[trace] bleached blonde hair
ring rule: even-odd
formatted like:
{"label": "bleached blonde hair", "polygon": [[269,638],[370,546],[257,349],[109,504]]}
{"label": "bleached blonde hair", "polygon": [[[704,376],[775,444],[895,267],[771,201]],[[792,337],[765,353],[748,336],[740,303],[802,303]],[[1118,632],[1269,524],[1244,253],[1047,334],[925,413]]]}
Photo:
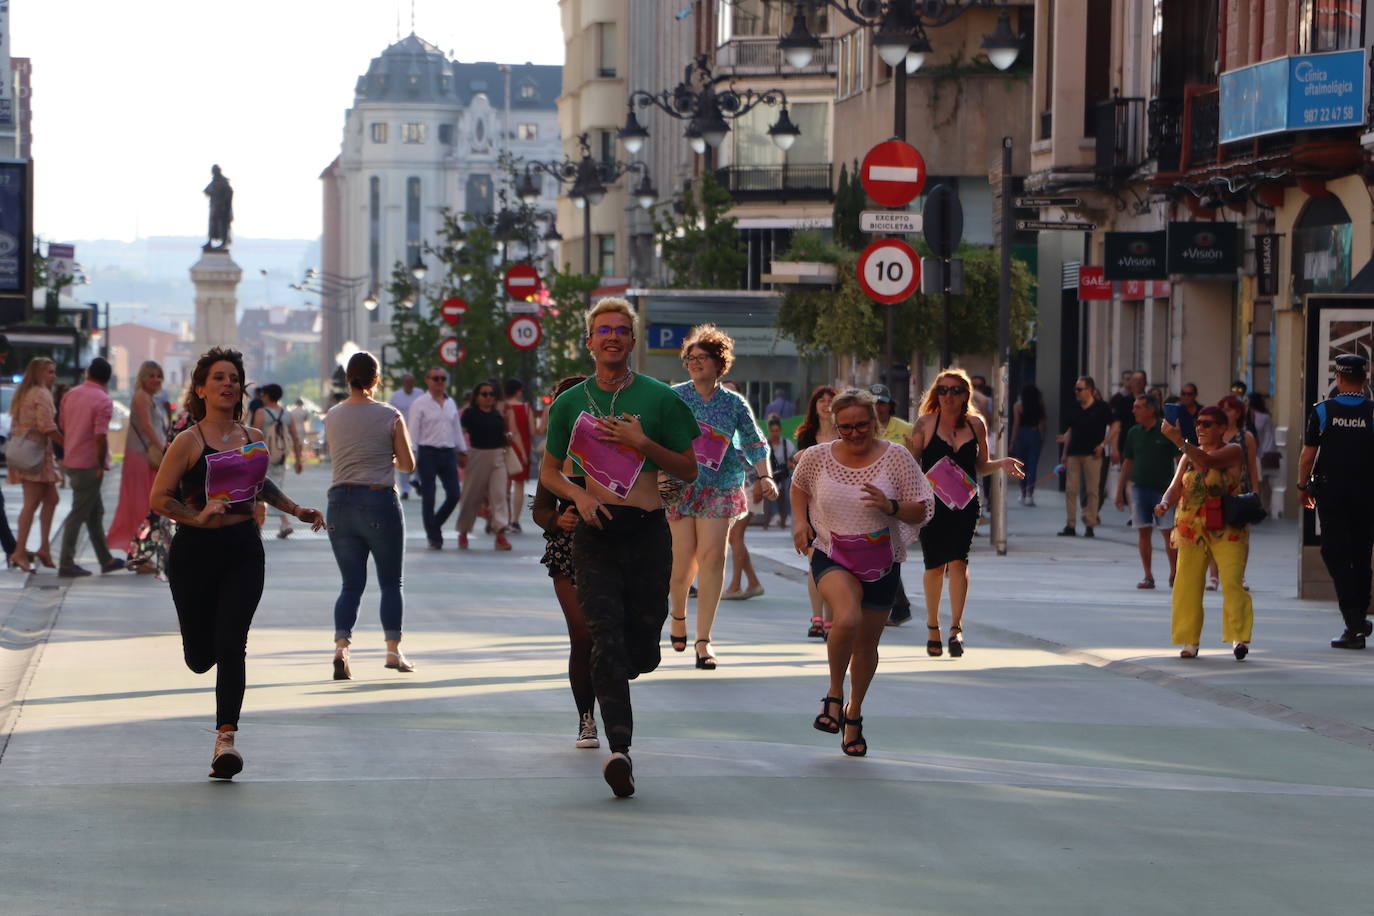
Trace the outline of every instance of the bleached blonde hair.
{"label": "bleached blonde hair", "polygon": [[638,337],[638,325],[636,313],[631,305],[626,299],[618,297],[605,297],[595,303],[589,311],[586,320],[587,336],[591,337],[594,332],[596,318],[600,315],[609,312],[616,312],[624,315],[631,320],[631,327],[635,337]]}

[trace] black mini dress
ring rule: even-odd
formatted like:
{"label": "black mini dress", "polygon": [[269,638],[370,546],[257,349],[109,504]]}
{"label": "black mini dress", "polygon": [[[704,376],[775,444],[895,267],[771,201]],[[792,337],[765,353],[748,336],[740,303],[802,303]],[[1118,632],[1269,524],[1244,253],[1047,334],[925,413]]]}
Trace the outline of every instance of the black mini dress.
{"label": "black mini dress", "polygon": [[[934,500],[934,514],[930,522],[921,529],[919,536],[925,568],[931,571],[953,561],[967,561],[980,512],[979,496],[975,496],[964,508],[957,510],[951,509],[937,496]],[[955,450],[938,433],[933,431],[921,454],[920,463],[923,471],[927,471],[947,455],[976,481],[978,455],[977,436],[972,438]]]}

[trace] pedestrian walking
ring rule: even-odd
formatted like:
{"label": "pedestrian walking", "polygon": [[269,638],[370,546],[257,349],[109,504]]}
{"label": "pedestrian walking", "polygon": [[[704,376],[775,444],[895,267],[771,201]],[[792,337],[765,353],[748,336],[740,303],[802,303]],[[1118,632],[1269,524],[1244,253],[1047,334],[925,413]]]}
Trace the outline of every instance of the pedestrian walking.
{"label": "pedestrian walking", "polygon": [[133,542],[148,519],[150,507],[150,491],[155,472],[166,448],[166,412],[158,406],[156,398],[163,386],[163,369],[154,361],[145,361],[139,368],[130,402],[129,428],[126,436],[118,502],[114,517],[106,534],[107,544],[126,551],[132,564],[136,550]]}
{"label": "pedestrian walking", "polygon": [[[595,376],[565,391],[550,407],[547,439],[539,479],[555,496],[575,503],[579,520],[573,532],[573,556],[578,600],[593,638],[591,661],[593,684],[611,752],[603,767],[603,776],[615,795],[623,798],[634,793],[634,774],[629,752],[634,727],[628,680],[654,670],[659,664],[662,627],[668,613],[668,595],[673,556],[670,531],[658,485],[658,469],[689,484],[696,479],[698,465],[692,442],[701,432],[690,409],[668,386],[634,371],[628,363],[636,341],[634,312],[626,300],[613,297],[600,300],[588,311],[586,344],[595,362]],[[578,486],[563,473],[563,462],[570,454],[586,478],[586,490]]]}
{"label": "pedestrian walking", "polygon": [[[573,533],[579,521],[576,505],[572,501],[559,498],[541,482],[537,483],[531,507],[531,518],[543,529],[546,547],[540,562],[546,567],[567,626],[570,644],[568,674],[578,718],[578,727],[575,748],[598,749],[600,745],[594,709],[596,697],[591,668],[592,637],[577,596],[575,567],[573,563]],[[572,458],[564,458],[562,472],[571,483],[585,490],[587,478],[577,473]],[[559,381],[552,394],[555,399],[565,391],[585,381],[586,376],[571,376]]]}
{"label": "pedestrian walking", "polygon": [[1364,649],[1374,627],[1368,619],[1371,577],[1371,552],[1374,548],[1374,482],[1369,473],[1374,464],[1374,403],[1364,393],[1368,377],[1368,360],[1355,354],[1342,354],[1335,359],[1336,395],[1316,404],[1308,413],[1296,482],[1304,508],[1316,510],[1321,532],[1321,555],[1334,584],[1345,630],[1329,644],[1335,649]]}
{"label": "pedestrian walking", "polygon": [[[6,553],[10,564],[26,572],[32,572],[34,559],[51,569],[55,566],[50,549],[52,521],[59,498],[58,491],[59,472],[54,449],[63,442],[63,435],[56,422],[52,388],[56,375],[55,362],[45,357],[35,357],[29,361],[11,403],[11,439],[25,438],[42,445],[42,454],[33,466],[21,470],[12,458],[7,465],[7,481],[11,484],[20,483],[23,489],[23,501],[18,519],[18,528],[15,545]],[[40,547],[31,554],[27,549],[28,539],[35,514],[39,515]]]}
{"label": "pedestrian walking", "polygon": [[1041,392],[1033,383],[1025,383],[1022,387],[1017,401],[1013,407],[1011,436],[1012,454],[1019,459],[1025,472],[1020,484],[1020,505],[1035,507],[1034,496],[1040,456],[1045,440],[1047,417]]}
{"label": "pedestrian walking", "polygon": [[64,456],[63,460],[72,488],[72,508],[63,523],[63,534],[57,574],[63,577],[91,576],[90,571],[74,563],[77,541],[82,525],[86,527],[102,574],[124,569],[124,562],[113,557],[106,545],[101,487],[109,459],[108,432],[114,404],[106,389],[112,373],[110,363],[98,356],[88,365],[85,382],[69,391],[64,398],[60,420],[63,434]]}
{"label": "pedestrian walking", "polygon": [[484,502],[489,510],[495,550],[506,551],[512,549],[505,532],[509,522],[508,509],[509,478],[505,460],[507,447],[514,448],[518,458],[523,455],[520,444],[508,428],[501,412],[496,408],[497,390],[495,382],[483,382],[474,387],[470,404],[462,411],[460,423],[470,440],[464,490],[457,520],[458,542],[459,549],[468,549],[470,531]]}
{"label": "pedestrian walking", "polygon": [[1177,506],[1173,538],[1177,554],[1177,571],[1172,597],[1172,641],[1181,647],[1180,658],[1197,658],[1203,624],[1204,576],[1210,559],[1217,561],[1223,594],[1222,640],[1231,643],[1238,662],[1248,655],[1253,623],[1253,605],[1250,593],[1242,585],[1248,538],[1247,526],[1226,523],[1222,497],[1239,494],[1243,456],[1239,446],[1222,440],[1227,417],[1219,407],[1201,407],[1195,421],[1198,445],[1188,444],[1177,427],[1165,421],[1161,425],[1162,433],[1183,453],[1170,486],[1154,510],[1157,517],[1164,517],[1171,507]]}
{"label": "pedestrian walking", "polygon": [[925,571],[923,581],[927,618],[927,655],[938,658],[943,652],[939,611],[944,580],[949,580],[950,625],[948,647],[951,657],[962,657],[965,647],[962,623],[969,585],[968,557],[979,516],[978,479],[1003,470],[1017,480],[1024,474],[1020,460],[1009,456],[994,460],[989,457],[986,422],[971,403],[972,383],[962,369],[951,368],[942,370],[924,396],[910,445],[912,452],[919,456],[920,467],[934,486],[935,499],[932,517],[919,533]]}
{"label": "pedestrian walking", "polygon": [[770,526],[775,515],[778,519],[779,527],[785,528],[788,524],[791,512],[790,503],[790,478],[798,446],[790,439],[782,435],[780,418],[776,416],[769,416],[766,422],[766,432],[770,453],[770,464],[773,470],[773,478],[779,497],[775,500],[762,500],[763,518],[762,529],[767,530]]}
{"label": "pedestrian walking", "polygon": [[[461,492],[458,469],[466,466],[468,447],[459,425],[459,414],[455,403],[446,392],[448,373],[440,367],[431,367],[425,374],[427,392],[412,403],[407,417],[408,425],[417,448],[422,520],[430,549],[439,550],[443,545],[443,527],[459,501]],[[444,488],[444,502],[435,509],[436,483]]]}
{"label": "pedestrian walking", "polygon": [[1114,439],[1118,426],[1111,408],[1101,398],[1091,377],[1081,376],[1075,382],[1074,391],[1076,402],[1063,419],[1064,430],[1056,439],[1063,447],[1061,462],[1066,468],[1066,526],[1058,533],[1062,536],[1075,536],[1080,484],[1086,493],[1087,501],[1083,516],[1085,528],[1084,537],[1094,537],[1094,529],[1099,523],[1099,512],[1102,463],[1108,441]]}
{"label": "pedestrian walking", "polygon": [[299,506],[267,478],[269,455],[260,430],[244,427],[244,370],[240,352],[216,346],[201,356],[192,374],[189,411],[194,423],[172,441],[154,479],[151,501],[154,508],[178,524],[168,557],[168,580],[180,627],[186,665],[197,674],[216,668],[216,737],[209,776],[228,780],[242,770],[243,758],[235,743],[245,689],[247,636],[263,590],[265,563],[259,528],[253,522],[255,500],[262,499],[318,531],[325,521],[318,509]]}
{"label": "pedestrian walking", "polygon": [[[268,383],[258,388],[263,404],[251,413],[249,423],[251,427],[261,430],[269,451],[269,466],[268,477],[279,488],[284,487],[287,461],[293,461],[295,474],[300,475],[303,470],[302,440],[290,413],[280,402],[284,393],[282,387],[275,383]],[[279,515],[278,539],[286,539],[293,531],[289,516],[283,513]],[[265,504],[258,503],[256,521],[260,528],[265,524],[266,511]]]}
{"label": "pedestrian walking", "polygon": [[509,475],[509,486],[510,492],[508,514],[509,518],[508,531],[521,533],[519,519],[526,497],[527,484],[530,478],[535,426],[533,408],[524,398],[525,387],[521,379],[507,378],[502,386],[505,394],[503,412],[507,429],[513,436],[512,442],[520,459],[520,470]]}
{"label": "pedestrian walking", "polygon": [[331,455],[332,480],[328,494],[327,519],[330,544],[342,577],[341,590],[334,606],[334,680],[351,680],[350,647],[362,595],[366,586],[368,557],[373,559],[380,591],[380,616],[386,648],[385,668],[408,674],[416,669],[400,650],[404,605],[402,586],[406,534],[405,521],[395,482],[397,471],[404,475],[414,470],[413,449],[404,417],[396,406],[373,399],[380,380],[380,364],[369,351],[353,353],[344,369],[350,395],[325,415],[325,436]]}
{"label": "pedestrian walking", "polygon": [[[811,574],[834,613],[834,624],[826,644],[830,679],[820,713],[812,723],[817,730],[841,736],[841,748],[847,756],[866,756],[869,747],[863,732],[862,707],[878,665],[878,647],[897,591],[897,570],[906,555],[906,546],[931,517],[934,498],[931,488],[908,449],[876,438],[877,413],[871,393],[853,388],[833,398],[833,416],[841,440],[803,451],[793,476],[793,544],[799,555],[810,553]],[[846,675],[850,685],[846,703]]]}
{"label": "pedestrian walking", "polygon": [[755,470],[752,466],[747,469],[745,486],[749,504],[747,512],[731,525],[728,541],[728,548],[730,563],[730,581],[721,596],[722,600],[745,600],[764,595],[765,591],[752,562],[745,538],[754,517],[762,514],[764,506],[777,500],[764,500],[761,484]]}
{"label": "pedestrian walking", "polygon": [[708,323],[692,328],[681,347],[681,357],[691,379],[671,388],[689,408],[699,424],[700,435],[693,444],[699,467],[693,481],[683,481],[667,505],[673,552],[670,641],[675,652],[686,650],[688,589],[697,581],[695,663],[698,670],[714,670],[718,663],[711,645],[712,629],[723,588],[728,537],[733,523],[749,513],[745,490],[746,464],[753,466],[759,477],[764,498],[776,498],[767,445],[747,402],[740,394],[723,386],[721,380],[733,364],[733,338]]}
{"label": "pedestrian walking", "polygon": [[[16,551],[18,543],[11,529],[5,508],[3,492],[0,490],[0,547],[6,558],[7,568],[11,569],[16,568],[12,556]],[[10,353],[10,344],[7,336],[0,332],[0,371],[8,361]],[[47,447],[46,443],[36,442],[32,450],[37,458],[41,454],[45,455]],[[13,432],[13,421],[10,428]],[[10,408],[14,408],[13,400]]]}
{"label": "pedestrian walking", "polygon": [[[405,372],[400,379],[400,386],[391,396],[390,403],[399,410],[403,418],[408,417],[410,408],[417,399],[426,393],[415,386],[415,379],[413,373]],[[415,472],[403,472],[397,471],[400,497],[403,501],[409,499]]]}
{"label": "pedestrian walking", "polygon": [[[820,385],[814,389],[809,399],[806,413],[795,434],[798,451],[793,460],[794,468],[802,451],[813,446],[834,441],[838,438],[830,408],[837,390],[827,385]],[[813,577],[808,573],[806,580],[810,610],[810,622],[807,637],[826,639],[833,624],[832,612],[817,588]]]}
{"label": "pedestrian walking", "polygon": [[1176,578],[1177,555],[1172,542],[1173,517],[1171,513],[1156,516],[1155,507],[1161,502],[1173,479],[1178,449],[1163,433],[1160,427],[1160,406],[1151,394],[1137,397],[1133,406],[1133,424],[1126,432],[1123,451],[1123,462],[1114,503],[1119,510],[1126,510],[1128,483],[1133,522],[1137,530],[1138,550],[1144,574],[1143,579],[1135,585],[1139,589],[1154,589],[1155,583],[1152,568],[1152,534],[1155,527],[1159,529],[1168,561],[1169,571],[1168,584],[1172,588]]}

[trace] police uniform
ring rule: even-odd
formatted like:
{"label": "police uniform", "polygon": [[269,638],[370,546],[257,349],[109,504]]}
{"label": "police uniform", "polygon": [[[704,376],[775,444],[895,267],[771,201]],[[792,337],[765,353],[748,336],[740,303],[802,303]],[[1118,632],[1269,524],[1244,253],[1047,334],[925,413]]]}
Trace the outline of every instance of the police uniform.
{"label": "police uniform", "polygon": [[[1371,601],[1371,556],[1374,546],[1374,402],[1360,393],[1340,393],[1315,405],[1309,413],[1303,444],[1320,448],[1310,486],[1314,492],[1322,536],[1321,555],[1334,584],[1347,632],[1332,645],[1341,648],[1363,648],[1364,636],[1369,635],[1370,624],[1366,617]],[[1344,355],[1336,358],[1338,374],[1365,376],[1367,362],[1362,356]]]}

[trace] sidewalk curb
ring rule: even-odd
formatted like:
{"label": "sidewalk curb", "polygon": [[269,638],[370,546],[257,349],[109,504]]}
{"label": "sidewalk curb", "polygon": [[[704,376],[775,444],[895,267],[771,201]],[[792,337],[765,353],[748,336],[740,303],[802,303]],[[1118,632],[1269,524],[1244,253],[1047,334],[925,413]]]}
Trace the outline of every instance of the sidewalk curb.
{"label": "sidewalk curb", "polygon": [[0,624],[0,650],[9,650],[0,655],[0,762],[4,757],[8,744],[22,714],[23,700],[42,659],[43,652],[61,609],[67,590],[66,585],[27,585]]}

